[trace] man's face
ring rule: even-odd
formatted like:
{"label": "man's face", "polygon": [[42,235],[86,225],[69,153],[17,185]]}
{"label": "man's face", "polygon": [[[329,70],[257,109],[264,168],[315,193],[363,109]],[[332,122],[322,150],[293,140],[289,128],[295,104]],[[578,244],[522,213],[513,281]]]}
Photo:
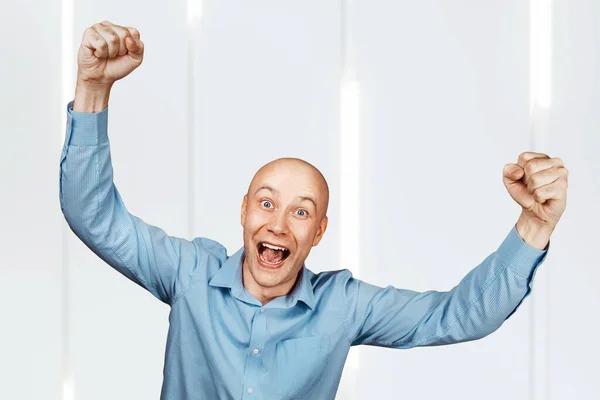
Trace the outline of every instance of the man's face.
{"label": "man's face", "polygon": [[244,285],[256,298],[256,291],[263,297],[275,297],[286,294],[293,285],[312,247],[318,244],[326,230],[327,222],[326,211],[328,199],[327,186],[321,175],[309,165],[295,159],[281,159],[268,164],[256,174],[243,201],[241,215],[244,237],[245,256],[244,263]]}

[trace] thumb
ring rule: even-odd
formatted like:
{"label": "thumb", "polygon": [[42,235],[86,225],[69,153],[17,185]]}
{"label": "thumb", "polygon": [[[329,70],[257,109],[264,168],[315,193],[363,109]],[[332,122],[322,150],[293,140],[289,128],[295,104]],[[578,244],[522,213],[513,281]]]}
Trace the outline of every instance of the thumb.
{"label": "thumb", "polygon": [[524,173],[524,169],[520,166],[517,164],[507,164],[504,168],[504,169],[503,173],[506,180],[507,179],[514,181],[520,180],[523,177]]}
{"label": "thumb", "polygon": [[526,209],[530,208],[534,202],[533,196],[528,192],[526,184],[521,179],[524,175],[524,169],[517,164],[506,164],[503,170],[503,182],[511,197],[522,207]]}
{"label": "thumb", "polygon": [[135,60],[140,60],[143,56],[144,46],[142,42],[138,39],[133,38],[129,35],[125,40],[125,44],[127,48],[129,56]]}

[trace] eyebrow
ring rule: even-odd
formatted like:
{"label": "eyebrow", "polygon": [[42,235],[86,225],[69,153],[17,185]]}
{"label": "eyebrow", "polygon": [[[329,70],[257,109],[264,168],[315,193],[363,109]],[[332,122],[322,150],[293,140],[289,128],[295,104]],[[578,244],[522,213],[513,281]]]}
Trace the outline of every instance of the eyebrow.
{"label": "eyebrow", "polygon": [[299,196],[299,199],[302,201],[308,201],[312,202],[313,205],[316,210],[317,208],[317,206],[315,201],[312,197],[306,196]]}
{"label": "eyebrow", "polygon": [[275,189],[270,186],[266,185],[263,185],[256,190],[255,194],[259,192],[259,191],[264,189],[267,190],[268,190],[278,195],[279,191]]}
{"label": "eyebrow", "polygon": [[[278,190],[272,187],[267,185],[263,185],[256,190],[255,195],[261,190],[268,190],[275,194],[279,194]],[[317,210],[317,205],[315,199],[309,196],[298,196],[298,198],[302,201],[310,201]]]}

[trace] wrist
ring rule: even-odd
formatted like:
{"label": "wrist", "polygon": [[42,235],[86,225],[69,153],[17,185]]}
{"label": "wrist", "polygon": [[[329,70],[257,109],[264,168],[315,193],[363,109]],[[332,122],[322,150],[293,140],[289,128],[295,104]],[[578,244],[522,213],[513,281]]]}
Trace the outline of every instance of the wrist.
{"label": "wrist", "polygon": [[77,82],[72,110],[76,112],[95,113],[99,112],[105,109],[108,105],[110,94],[110,92],[112,85],[96,84],[78,80]]}
{"label": "wrist", "polygon": [[554,229],[552,226],[542,224],[533,220],[525,215],[521,214],[516,224],[516,228],[517,232],[523,241],[533,248],[540,250],[544,250],[547,246],[551,235]]}

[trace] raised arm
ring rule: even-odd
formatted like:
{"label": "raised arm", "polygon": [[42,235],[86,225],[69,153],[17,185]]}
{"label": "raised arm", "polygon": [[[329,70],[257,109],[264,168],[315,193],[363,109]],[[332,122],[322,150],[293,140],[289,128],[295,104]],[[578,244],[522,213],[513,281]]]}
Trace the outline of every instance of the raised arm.
{"label": "raised arm", "polygon": [[342,281],[344,325],[348,338],[352,345],[365,344],[396,348],[405,348],[451,344],[479,339],[498,329],[530,293],[535,272],[545,259],[548,250],[538,250],[526,244],[518,234],[515,225],[498,249],[465,276],[457,286],[446,292],[433,291],[419,292],[389,286],[382,288],[354,279],[349,272]]}
{"label": "raised arm", "polygon": [[121,273],[148,290],[163,302],[173,304],[184,291],[196,268],[201,241],[189,241],[169,236],[161,229],[148,224],[128,212],[118,191],[114,184],[107,127],[108,117],[108,101],[112,84],[117,80],[127,75],[142,63],[143,45],[136,30],[132,28],[124,28],[104,22],[86,29],[79,53],[79,68],[75,98],[67,107],[67,131],[60,161],[60,204],[65,218],[73,232],[98,256]]}
{"label": "raised arm", "polygon": [[503,170],[503,181],[509,194],[522,208],[521,216],[499,248],[465,276],[460,283],[448,292],[429,291],[421,293],[389,286],[385,288],[370,285],[355,279],[348,272],[341,281],[344,325],[349,341],[353,344],[368,344],[398,348],[439,345],[475,340],[491,333],[500,327],[504,321],[512,315],[531,291],[533,278],[538,267],[545,259],[549,246],[550,237],[565,209],[568,184],[568,173],[561,158],[551,158],[543,153],[525,152],[520,154],[516,164],[507,164]]}

